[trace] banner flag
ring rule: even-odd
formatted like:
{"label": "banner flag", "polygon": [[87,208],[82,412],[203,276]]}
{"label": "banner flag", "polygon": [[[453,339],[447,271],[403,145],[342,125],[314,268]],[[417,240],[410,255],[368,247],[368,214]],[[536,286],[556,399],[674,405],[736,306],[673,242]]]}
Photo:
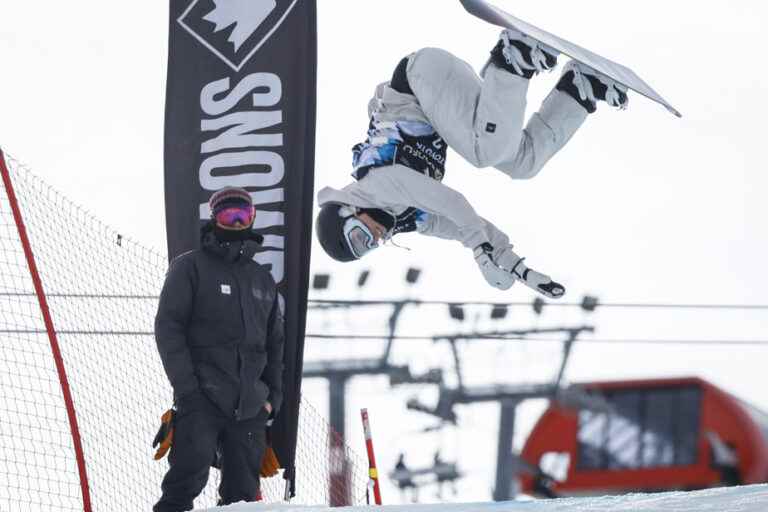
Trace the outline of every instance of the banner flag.
{"label": "banner flag", "polygon": [[269,268],[278,285],[286,326],[285,375],[285,402],[272,430],[274,447],[295,493],[295,459],[312,226],[316,92],[316,0],[170,0],[169,51],[165,119],[165,192],[167,238],[169,259],[199,246],[199,226],[211,216],[206,202],[214,191],[226,186],[242,186],[251,192],[257,211],[253,229],[264,236],[264,244],[254,259]]}

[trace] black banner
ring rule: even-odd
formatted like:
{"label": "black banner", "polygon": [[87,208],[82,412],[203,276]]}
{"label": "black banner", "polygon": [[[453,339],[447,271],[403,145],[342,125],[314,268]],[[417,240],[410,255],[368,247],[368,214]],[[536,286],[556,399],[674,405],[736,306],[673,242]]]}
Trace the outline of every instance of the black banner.
{"label": "black banner", "polygon": [[286,324],[285,377],[285,403],[273,429],[275,449],[290,481],[295,482],[295,459],[309,268],[313,195],[316,75],[316,0],[170,0],[169,59],[166,98],[165,143],[165,189],[167,234],[169,258],[199,246],[199,227],[209,216],[207,202],[212,192],[226,186],[241,186],[250,191],[257,209],[254,229],[266,238],[255,259],[268,267],[279,286]]}

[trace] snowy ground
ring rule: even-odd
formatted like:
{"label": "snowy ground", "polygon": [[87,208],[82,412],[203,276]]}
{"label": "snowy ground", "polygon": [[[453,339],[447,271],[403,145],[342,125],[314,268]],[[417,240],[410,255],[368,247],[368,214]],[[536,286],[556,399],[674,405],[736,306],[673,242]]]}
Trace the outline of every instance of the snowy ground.
{"label": "snowy ground", "polygon": [[[426,505],[402,505],[386,507],[387,512],[491,512],[503,511],[524,512],[605,512],[609,511],[630,512],[764,512],[768,510],[768,485],[721,488],[690,492],[678,492],[651,494],[636,494],[590,498],[567,498],[555,500],[539,500],[527,502],[512,502]],[[310,512],[332,510],[337,512],[363,510],[368,507],[352,507],[331,509],[326,507],[310,507],[283,505],[236,504],[231,506],[206,509],[210,512],[261,512],[266,511],[289,512]]]}

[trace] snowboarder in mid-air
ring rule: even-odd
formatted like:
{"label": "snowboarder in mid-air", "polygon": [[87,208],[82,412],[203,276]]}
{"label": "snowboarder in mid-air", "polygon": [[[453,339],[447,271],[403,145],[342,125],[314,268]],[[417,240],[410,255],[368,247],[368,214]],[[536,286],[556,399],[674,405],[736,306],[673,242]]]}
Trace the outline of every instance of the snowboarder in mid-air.
{"label": "snowboarder in mid-air", "polygon": [[560,298],[566,289],[550,277],[527,266],[523,258],[514,252],[508,237],[488,221],[478,215],[463,195],[442,183],[448,145],[477,168],[494,167],[514,179],[531,179],[568,141],[601,100],[621,109],[627,108],[627,87],[575,60],[567,63],[555,88],[523,129],[527,91],[531,77],[555,68],[559,52],[513,29],[503,31],[479,77],[468,64],[442,49],[424,48],[400,61],[390,81],[379,85],[369,105],[370,122],[367,140],[353,148],[354,182],[339,190],[327,186],[318,192],[320,209],[315,228],[322,247],[332,258],[344,262],[359,259],[397,234],[415,231],[425,235],[456,240],[471,250],[485,280],[494,287],[505,290],[518,281],[549,298]]}

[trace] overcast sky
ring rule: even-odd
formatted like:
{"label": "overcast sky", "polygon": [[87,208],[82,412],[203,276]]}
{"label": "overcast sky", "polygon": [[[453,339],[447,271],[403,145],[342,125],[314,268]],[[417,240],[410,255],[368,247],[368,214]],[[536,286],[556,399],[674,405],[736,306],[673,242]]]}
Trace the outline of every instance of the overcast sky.
{"label": "overcast sky", "polygon": [[[571,301],[591,292],[605,302],[767,304],[768,224],[766,134],[768,71],[762,60],[767,41],[768,9],[763,2],[651,1],[520,2],[497,0],[497,4],[523,19],[633,68],[685,116],[678,120],[656,104],[631,93],[629,111],[618,112],[602,107],[533,181],[514,182],[495,170],[476,170],[454,153],[448,156],[446,184],[463,192],[479,212],[506,232],[529,264],[565,283]],[[112,226],[161,251],[165,248],[162,156],[168,4],[158,0],[53,2],[8,0],[0,18],[0,55],[3,67],[0,88],[0,146],[70,198]],[[325,185],[342,186],[349,181],[350,147],[364,138],[367,125],[366,104],[376,84],[387,79],[401,57],[423,46],[443,47],[480,68],[496,39],[497,29],[467,15],[456,0],[320,1],[316,190]],[[398,297],[407,292],[422,299],[529,301],[534,297],[524,286],[500,293],[485,285],[469,251],[455,243],[407,234],[396,240],[412,250],[386,248],[343,268],[313,245],[312,271],[334,273],[330,298]],[[576,347],[567,377],[573,381],[607,378],[701,375],[768,410],[764,370],[768,346],[671,346],[585,343]],[[603,310],[588,319],[597,326],[596,339],[768,339],[766,311]],[[471,372],[487,375],[487,367],[526,380],[543,380],[551,374],[537,369],[555,352],[532,345],[522,349],[477,350]],[[402,413],[402,396],[389,394],[383,381],[375,381],[378,391],[354,395],[349,410],[381,401],[396,414]],[[444,310],[406,315],[401,333],[425,332],[446,322]],[[309,330],[385,326],[380,312],[341,324],[313,317]],[[558,79],[559,71],[533,79],[528,107],[534,110]],[[552,310],[539,321],[540,325],[583,321],[579,311]],[[404,290],[401,276],[408,265],[426,270],[414,290]],[[427,345],[403,358],[422,365],[437,349]],[[357,272],[371,268],[372,280],[362,293],[353,289]],[[488,498],[487,467],[475,487],[468,498]],[[408,432],[381,432],[384,446],[401,443]],[[311,383],[306,389],[323,408],[322,387]],[[525,327],[531,323],[527,309],[508,326]],[[389,449],[382,463],[390,466],[397,452]],[[477,408],[464,414],[477,422]]]}

